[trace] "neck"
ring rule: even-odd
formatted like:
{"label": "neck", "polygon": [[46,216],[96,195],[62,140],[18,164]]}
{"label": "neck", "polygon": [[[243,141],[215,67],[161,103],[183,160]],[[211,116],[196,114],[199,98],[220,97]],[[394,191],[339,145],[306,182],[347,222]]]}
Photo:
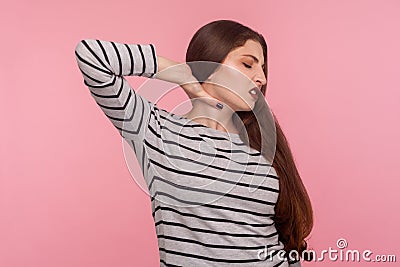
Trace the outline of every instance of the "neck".
{"label": "neck", "polygon": [[222,131],[233,133],[239,133],[233,123],[232,118],[234,111],[225,105],[221,110],[211,106],[197,99],[191,99],[192,103],[192,108],[189,112],[182,116],[204,125],[210,128]]}

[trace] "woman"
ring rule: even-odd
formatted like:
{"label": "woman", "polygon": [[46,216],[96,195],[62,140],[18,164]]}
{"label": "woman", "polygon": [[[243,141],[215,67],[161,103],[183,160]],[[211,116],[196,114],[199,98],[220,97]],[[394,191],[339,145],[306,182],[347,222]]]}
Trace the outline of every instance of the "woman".
{"label": "woman", "polygon": [[[267,82],[267,45],[262,35],[239,23],[231,20],[217,20],[204,25],[194,35],[187,50],[186,63],[180,63],[158,55],[154,44],[126,44],[101,40],[86,39],[79,42],[75,49],[76,58],[84,80],[97,104],[123,137],[133,149],[140,165],[151,196],[152,211],[159,245],[160,266],[300,266],[299,256],[308,247],[305,239],[312,231],[313,219],[311,203],[297,170],[287,141],[275,117],[271,115],[264,98]],[[136,93],[125,79],[126,75],[153,78],[180,84],[191,100],[193,107],[186,115],[178,115],[165,110]]]}

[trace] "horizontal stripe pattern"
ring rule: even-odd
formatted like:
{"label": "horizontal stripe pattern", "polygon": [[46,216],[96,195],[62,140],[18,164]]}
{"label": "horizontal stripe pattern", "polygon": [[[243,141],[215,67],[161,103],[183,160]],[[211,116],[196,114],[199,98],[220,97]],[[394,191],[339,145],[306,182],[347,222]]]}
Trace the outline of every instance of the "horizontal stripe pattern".
{"label": "horizontal stripe pattern", "polygon": [[[274,221],[274,209],[279,193],[279,178],[271,165],[259,152],[245,144],[237,134],[230,134],[210,128],[160,108],[135,92],[123,76],[141,76],[151,78],[157,73],[158,66],[156,50],[154,44],[127,44],[95,39],[80,40],[75,49],[76,59],[85,84],[96,103],[108,119],[132,148],[137,158],[149,190],[153,217],[156,229],[160,259],[160,266],[248,266],[301,266],[299,261],[291,265],[278,257],[277,252],[283,249],[283,245],[278,236]],[[258,259],[258,251],[266,246],[275,251],[264,261]]]}

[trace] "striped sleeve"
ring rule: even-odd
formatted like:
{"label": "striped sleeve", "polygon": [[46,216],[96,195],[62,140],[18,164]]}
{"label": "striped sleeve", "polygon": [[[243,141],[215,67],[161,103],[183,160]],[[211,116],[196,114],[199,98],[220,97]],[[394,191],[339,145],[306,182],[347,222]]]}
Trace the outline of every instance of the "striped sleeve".
{"label": "striped sleeve", "polygon": [[83,82],[89,89],[92,96],[100,108],[122,136],[134,150],[138,159],[140,164],[144,164],[143,142],[148,125],[151,112],[154,111],[154,104],[138,94],[134,91],[128,82],[123,76],[140,76],[151,78],[157,73],[158,65],[155,46],[152,44],[130,44],[94,39],[84,39],[77,44],[75,50],[75,54],[78,66],[83,76]]}

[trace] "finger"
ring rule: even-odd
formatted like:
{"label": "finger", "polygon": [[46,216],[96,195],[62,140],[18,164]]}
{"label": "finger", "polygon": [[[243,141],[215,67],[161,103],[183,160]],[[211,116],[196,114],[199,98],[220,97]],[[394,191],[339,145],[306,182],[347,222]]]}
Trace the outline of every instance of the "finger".
{"label": "finger", "polygon": [[201,95],[196,96],[196,98],[213,107],[218,109],[222,109],[224,105],[223,104],[221,101],[213,97],[204,91],[203,92],[199,94]]}
{"label": "finger", "polygon": [[222,109],[223,108],[223,104],[217,99],[213,97],[206,92],[201,84],[197,82],[198,83],[194,82],[195,83],[186,84],[181,86],[189,96],[192,100],[193,99],[199,100],[213,107],[218,109]]}

